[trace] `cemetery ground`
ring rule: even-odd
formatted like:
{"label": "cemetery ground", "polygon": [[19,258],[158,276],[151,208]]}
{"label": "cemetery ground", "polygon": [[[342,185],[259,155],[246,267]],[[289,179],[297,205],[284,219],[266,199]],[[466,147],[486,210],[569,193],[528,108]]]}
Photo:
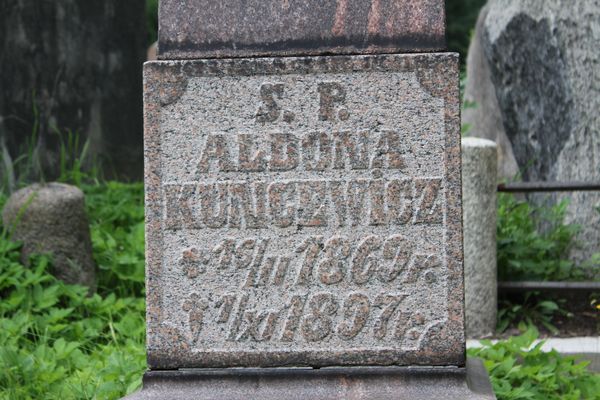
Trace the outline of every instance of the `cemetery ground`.
{"label": "cemetery ground", "polygon": [[[98,267],[98,286],[94,296],[87,296],[87,288],[63,284],[51,275],[51,258],[44,256],[34,256],[28,269],[19,262],[19,244],[12,242],[5,226],[0,240],[0,399],[117,399],[138,389],[145,369],[144,231],[143,184],[106,183],[79,184],[86,195],[86,205],[89,213],[94,257]],[[539,345],[531,346],[541,330],[545,335],[560,335],[564,324],[570,324],[567,333],[576,335],[598,334],[600,310],[589,303],[583,312],[569,308],[570,303],[537,296],[522,304],[501,302],[499,326],[501,340],[494,344],[484,341],[482,348],[469,350],[469,355],[482,358],[491,376],[498,399],[587,399],[600,398],[600,376],[587,371],[585,362],[553,352],[542,352]],[[536,230],[533,215],[539,215],[528,205],[503,195],[499,203],[499,262],[503,273],[511,273],[518,279],[521,265],[538,266],[537,274],[547,274],[547,279],[576,277],[574,266],[565,263],[560,253],[572,242],[574,228],[561,224],[563,211],[559,209],[549,210],[554,228],[542,235]],[[6,200],[6,194],[2,194],[2,205]]]}

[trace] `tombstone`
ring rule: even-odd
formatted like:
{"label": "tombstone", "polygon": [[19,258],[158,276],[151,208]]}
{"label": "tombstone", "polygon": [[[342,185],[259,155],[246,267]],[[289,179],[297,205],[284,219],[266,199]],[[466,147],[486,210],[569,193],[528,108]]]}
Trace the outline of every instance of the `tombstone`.
{"label": "tombstone", "polygon": [[492,83],[490,67],[485,56],[483,45],[483,30],[489,7],[485,5],[480,11],[468,51],[466,66],[467,79],[465,87],[465,100],[472,103],[472,107],[467,107],[462,111],[461,120],[471,127],[466,135],[492,140],[498,144],[497,159],[498,177],[503,180],[514,180],[519,174],[519,167],[515,158],[512,144],[505,130],[496,94],[496,89]]}
{"label": "tombstone", "polygon": [[[562,0],[489,0],[479,17],[467,65],[468,80],[464,98],[476,102],[478,106],[465,112],[465,121],[472,124],[474,136],[491,139],[499,144],[498,168],[501,178],[514,179],[517,172],[523,181],[574,182],[594,183],[600,181],[600,164],[598,156],[600,145],[600,115],[597,111],[600,107],[598,80],[600,57],[598,50],[598,34],[591,34],[600,23],[600,1],[581,1],[568,8]],[[578,266],[600,251],[600,211],[600,194],[592,191],[533,194],[527,195],[527,200],[538,206],[550,206],[569,200],[564,223],[578,225],[582,228],[576,238],[577,244],[570,251],[569,257]]]}
{"label": "tombstone", "polygon": [[282,396],[291,399],[490,399],[494,397],[482,363],[466,363],[465,350],[458,76],[458,55],[434,50],[444,49],[444,9],[442,0],[400,1],[232,1],[221,2],[164,0],[161,5],[158,61],[145,64],[145,99],[147,243],[147,352],[150,371],[144,376],[144,389],[131,399],[278,399]]}

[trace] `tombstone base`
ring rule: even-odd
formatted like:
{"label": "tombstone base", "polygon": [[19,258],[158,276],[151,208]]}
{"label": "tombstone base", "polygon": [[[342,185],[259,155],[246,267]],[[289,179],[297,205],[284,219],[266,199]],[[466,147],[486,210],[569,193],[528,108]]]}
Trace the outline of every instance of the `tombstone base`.
{"label": "tombstone base", "polygon": [[126,398],[126,400],[156,400],[175,399],[179,400],[262,399],[290,400],[331,399],[361,399],[428,400],[442,399],[485,400],[495,399],[487,372],[479,359],[469,359],[466,368],[448,367],[364,367],[311,369],[307,368],[236,369],[206,370],[193,369],[166,371],[149,371],[144,376],[142,390]]}

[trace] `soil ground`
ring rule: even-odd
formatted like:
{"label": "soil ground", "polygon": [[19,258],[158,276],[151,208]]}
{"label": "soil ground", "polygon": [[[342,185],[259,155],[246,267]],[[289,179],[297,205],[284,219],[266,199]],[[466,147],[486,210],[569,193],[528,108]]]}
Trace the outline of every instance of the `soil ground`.
{"label": "soil ground", "polygon": [[[600,301],[600,293],[569,293],[551,294],[539,293],[534,299],[530,298],[528,304],[533,305],[537,301],[551,300],[556,302],[560,306],[560,311],[555,313],[551,319],[551,323],[559,332],[553,332],[538,321],[534,322],[539,330],[541,338],[554,337],[560,337],[564,338],[569,337],[596,336],[600,336],[600,310],[596,308]],[[519,320],[515,320],[504,332],[495,334],[495,338],[504,338],[519,334],[518,324]],[[524,294],[512,294],[510,295],[502,295],[499,299],[499,304],[502,304],[502,300],[507,299],[514,303],[522,303],[524,298]]]}

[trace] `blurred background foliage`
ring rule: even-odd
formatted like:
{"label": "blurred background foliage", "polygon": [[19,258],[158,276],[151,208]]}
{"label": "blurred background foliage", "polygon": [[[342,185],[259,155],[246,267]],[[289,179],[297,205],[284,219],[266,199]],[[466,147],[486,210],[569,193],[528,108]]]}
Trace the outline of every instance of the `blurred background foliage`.
{"label": "blurred background foliage", "polygon": [[147,27],[147,31],[148,45],[150,45],[157,40],[158,20],[158,6],[159,0],[146,0],[146,7]]}
{"label": "blurred background foliage", "polygon": [[467,53],[470,41],[480,9],[485,5],[486,0],[446,0],[447,22],[447,43],[450,51],[459,52],[461,56],[461,64],[465,66]]}

